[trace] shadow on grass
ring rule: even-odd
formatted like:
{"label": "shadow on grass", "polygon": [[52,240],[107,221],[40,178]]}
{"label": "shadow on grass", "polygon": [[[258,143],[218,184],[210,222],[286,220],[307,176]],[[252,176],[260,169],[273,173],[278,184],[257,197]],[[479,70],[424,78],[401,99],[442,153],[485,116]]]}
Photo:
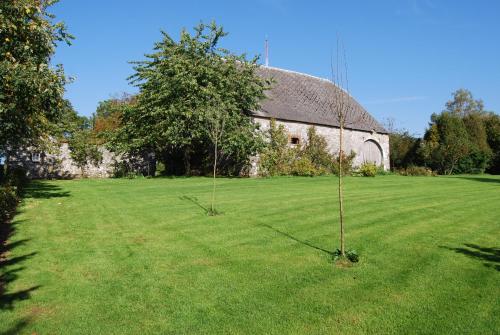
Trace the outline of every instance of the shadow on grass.
{"label": "shadow on grass", "polygon": [[464,177],[460,176],[458,177],[454,177],[456,178],[473,181],[488,183],[491,183],[496,184],[494,183],[500,184],[500,178],[479,177]]}
{"label": "shadow on grass", "polygon": [[0,310],[12,309],[16,301],[26,300],[30,298],[31,293],[39,288],[39,286],[34,286],[30,288],[10,293],[7,294],[8,286],[19,277],[19,273],[23,271],[25,268],[19,265],[23,262],[38,254],[35,252],[28,253],[20,256],[12,257],[10,255],[15,248],[25,245],[30,240],[26,239],[9,243],[8,241],[14,234],[16,226],[23,221],[15,221],[11,223],[4,223],[0,224]]}
{"label": "shadow on grass", "polygon": [[453,248],[451,247],[441,246],[441,247],[467,256],[471,258],[479,260],[484,262],[484,266],[500,271],[500,248],[496,247],[482,247],[475,244],[464,244],[465,247],[457,247]]}
{"label": "shadow on grass", "polygon": [[24,319],[19,320],[15,325],[1,332],[0,331],[0,335],[14,335],[19,334],[22,330],[23,329],[31,323],[31,319],[29,318],[22,318]]}
{"label": "shadow on grass", "polygon": [[[28,245],[29,239],[24,239],[16,241],[11,241],[15,234],[18,225],[22,225],[24,221],[15,219],[10,222],[0,222],[0,310],[13,309],[16,302],[29,299],[33,291],[37,290],[41,286],[35,285],[29,288],[11,292],[9,292],[9,286],[18,279],[20,273],[25,269],[21,264],[27,260],[35,256],[38,252],[31,252],[20,255],[13,256],[12,253],[16,248]],[[63,197],[69,196],[69,192],[63,191],[59,186],[39,181],[32,181],[23,191],[23,197],[28,198],[45,199]],[[21,327],[24,323],[21,323],[15,327]],[[17,328],[13,328],[14,334]],[[19,214],[19,207],[16,213]]]}
{"label": "shadow on grass", "polygon": [[51,184],[41,181],[33,181],[23,190],[23,198],[48,199],[53,198],[70,197],[70,191],[62,191],[61,187],[57,185]]}
{"label": "shadow on grass", "polygon": [[203,210],[205,214],[208,214],[210,211],[207,207],[203,206],[196,197],[184,195],[179,197],[180,200],[184,200],[188,201],[192,203]]}
{"label": "shadow on grass", "polygon": [[275,228],[267,224],[259,224],[258,226],[264,227],[274,231],[279,234],[294,241],[309,247],[323,252],[329,255],[333,255],[333,251],[329,251],[327,250],[312,244],[308,241],[299,239],[294,236],[290,234]]}

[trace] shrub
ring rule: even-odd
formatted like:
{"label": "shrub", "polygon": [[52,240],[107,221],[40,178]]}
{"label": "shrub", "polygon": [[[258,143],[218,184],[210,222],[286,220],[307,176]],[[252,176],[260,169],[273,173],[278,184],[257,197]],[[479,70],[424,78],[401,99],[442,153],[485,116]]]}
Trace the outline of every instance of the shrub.
{"label": "shrub", "polygon": [[20,194],[26,185],[28,184],[29,180],[27,176],[27,171],[23,167],[17,166],[16,167],[8,168],[6,179],[6,184],[11,187],[15,188],[17,195],[21,195]]}
{"label": "shrub", "polygon": [[394,173],[389,170],[385,170],[384,166],[382,165],[381,165],[377,167],[377,175],[385,176],[386,175],[394,175],[392,174]]}
{"label": "shrub", "polygon": [[302,157],[307,157],[312,163],[318,171],[326,171],[331,170],[334,157],[330,153],[328,149],[328,145],[326,140],[322,135],[317,134],[316,129],[314,126],[308,128],[307,133],[307,142],[302,149],[300,153]]}
{"label": "shrub", "polygon": [[405,169],[399,170],[399,174],[406,176],[434,176],[437,174],[430,169],[430,168],[418,166],[410,166]]}
{"label": "shrub", "polygon": [[[346,155],[344,152],[342,155],[342,171],[343,175],[351,175],[353,172],[353,162],[356,155],[355,151],[351,151],[349,155]],[[337,156],[333,159],[331,167],[332,171],[335,175],[339,175],[339,156]]]}
{"label": "shrub", "polygon": [[166,170],[167,172],[166,166],[163,162],[157,161],[156,164],[155,176],[161,176],[166,175]]}
{"label": "shrub", "polygon": [[10,187],[2,187],[0,190],[0,224],[4,223],[9,219],[15,208],[17,203],[17,197],[14,188]]}
{"label": "shrub", "polygon": [[324,173],[322,170],[317,168],[308,157],[302,157],[293,161],[291,165],[290,172],[291,175],[300,176],[310,176],[310,177],[319,175]]}
{"label": "shrub", "polygon": [[358,171],[357,171],[359,175],[366,177],[374,177],[377,175],[378,169],[376,165],[372,163],[368,162],[364,162],[359,168]]}
{"label": "shrub", "polygon": [[261,175],[266,176],[288,175],[290,172],[291,163],[293,162],[296,151],[294,149],[288,147],[288,138],[284,126],[276,124],[275,120],[271,120],[267,136],[269,140],[260,156],[259,167],[259,171]]}
{"label": "shrub", "polygon": [[[316,129],[313,127],[308,128],[308,141],[302,146],[290,147],[288,143],[288,136],[283,125],[277,125],[275,121],[271,120],[267,136],[269,141],[260,156],[259,165],[259,173],[263,176],[293,175],[298,176],[315,176],[328,174],[332,172],[333,157],[328,151],[326,138],[316,133]],[[356,154],[352,153],[346,157],[346,161],[344,171],[350,171],[352,168],[352,160]]]}

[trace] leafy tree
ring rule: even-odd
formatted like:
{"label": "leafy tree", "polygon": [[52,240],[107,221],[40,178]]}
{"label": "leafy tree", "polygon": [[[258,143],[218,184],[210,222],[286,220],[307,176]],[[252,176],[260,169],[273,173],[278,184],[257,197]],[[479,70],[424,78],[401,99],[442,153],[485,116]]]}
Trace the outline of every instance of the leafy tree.
{"label": "leafy tree", "polygon": [[492,151],[492,155],[490,165],[486,171],[493,174],[500,174],[500,115],[493,113],[489,113],[484,118],[488,144]]}
{"label": "leafy tree", "polygon": [[96,141],[91,129],[85,128],[74,131],[68,140],[69,147],[71,151],[70,153],[71,157],[75,163],[81,170],[83,176],[85,176],[85,168],[88,164],[92,164],[97,166],[101,163],[102,159],[102,154]]}
{"label": "leafy tree", "polygon": [[[70,101],[64,100],[57,120],[49,125],[49,129],[47,133],[54,140],[52,144],[58,144],[65,141],[76,131],[80,129],[87,129],[91,127],[91,122],[87,117],[81,116],[75,111]],[[52,143],[46,143],[50,145]]]}
{"label": "leafy tree", "polygon": [[83,175],[85,175],[85,167],[89,164],[93,164],[97,166],[102,160],[102,154],[99,148],[99,142],[93,129],[91,120],[86,117],[78,115],[69,101],[65,100],[57,122],[50,124],[49,134],[53,140],[47,142],[47,149],[59,150],[59,145],[63,142],[67,142],[71,151],[70,155],[74,162],[81,170]]}
{"label": "leafy tree", "polygon": [[93,130],[99,142],[109,144],[110,148],[115,150],[118,148],[113,148],[113,142],[119,145],[123,144],[127,145],[129,143],[124,143],[116,137],[119,135],[119,131],[122,126],[122,119],[124,114],[135,107],[137,100],[136,96],[130,95],[125,93],[120,97],[101,101],[92,117]]}
{"label": "leafy tree", "polygon": [[433,114],[431,117],[431,124],[424,137],[423,142],[419,151],[422,155],[428,165],[444,174],[452,174],[455,170],[459,162],[469,154],[471,145],[469,139],[466,127],[461,117],[448,112],[444,112],[440,114]]}
{"label": "leafy tree", "polygon": [[127,110],[122,116],[122,125],[114,142],[123,151],[146,150],[152,151],[164,162],[168,169],[181,160],[182,168],[176,171],[189,174],[191,170],[191,162],[198,157],[212,157],[211,142],[206,120],[212,116],[214,104],[218,104],[216,110],[224,113],[226,122],[220,149],[227,162],[242,160],[247,162],[258,146],[259,140],[255,135],[257,127],[251,120],[250,111],[257,109],[267,84],[255,74],[257,58],[247,62],[245,55],[236,55],[217,46],[226,33],[213,22],[209,26],[202,23],[195,27],[193,35],[184,29],[178,42],[162,31],[163,40],[155,44],[154,53],[146,55],[147,60],[134,63],[136,72],[130,79],[140,90],[135,107]]}
{"label": "leafy tree", "polygon": [[63,41],[69,44],[72,36],[68,34],[64,23],[53,23],[54,17],[47,10],[57,0],[20,0],[18,1],[0,1],[0,8],[0,153],[5,153],[8,148],[14,150],[20,146],[35,144],[45,137],[52,121],[57,120],[64,105],[63,96],[64,86],[67,81],[62,66],[51,67],[50,61],[55,51],[57,41]]}
{"label": "leafy tree", "polygon": [[390,167],[396,169],[405,168],[411,165],[418,164],[419,158],[417,155],[417,151],[420,143],[419,139],[413,136],[406,130],[394,130],[389,134],[390,154]]}
{"label": "leafy tree", "polygon": [[445,112],[448,112],[455,116],[464,117],[473,114],[480,114],[484,112],[484,104],[482,100],[475,100],[472,94],[469,90],[463,89],[459,89],[452,94],[453,99],[447,102]]}
{"label": "leafy tree", "polygon": [[456,172],[463,173],[483,173],[489,165],[491,160],[492,152],[488,142],[487,132],[486,131],[485,118],[483,114],[476,113],[472,113],[467,115],[463,118],[464,124],[468,134],[468,138],[470,146],[469,153],[468,155],[459,161],[459,165]]}

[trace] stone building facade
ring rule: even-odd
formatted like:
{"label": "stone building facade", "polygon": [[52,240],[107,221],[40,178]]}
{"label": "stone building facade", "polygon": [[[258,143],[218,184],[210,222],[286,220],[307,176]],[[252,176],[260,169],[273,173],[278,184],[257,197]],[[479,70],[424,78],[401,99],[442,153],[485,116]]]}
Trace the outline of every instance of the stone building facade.
{"label": "stone building facade", "polygon": [[[260,124],[262,130],[268,130],[271,119],[284,126],[289,135],[290,145],[301,145],[307,142],[307,131],[309,127],[314,126],[318,134],[322,135],[327,141],[329,150],[332,154],[339,154],[339,125],[335,117],[331,112],[332,100],[339,96],[335,91],[341,89],[334,85],[331,81],[301,73],[270,67],[261,67],[258,71],[259,76],[272,80],[272,88],[266,92],[266,99],[261,103],[261,108],[253,113],[254,121]],[[387,131],[352,97],[348,95],[351,108],[344,130],[344,152],[348,153],[352,151],[356,154],[353,164],[358,166],[365,162],[372,162],[386,170],[390,170],[389,157],[389,136]],[[258,157],[252,161],[251,174],[258,174]]]}
{"label": "stone building facade", "polygon": [[[375,163],[378,166],[383,166],[387,171],[389,168],[389,140],[387,134],[383,134],[375,132],[368,132],[349,129],[345,129],[343,134],[345,142],[344,150],[346,153],[355,152],[356,156],[353,163],[356,167],[367,161]],[[305,144],[307,141],[307,131],[309,127],[314,126],[318,135],[322,136],[326,139],[330,153],[334,154],[338,154],[339,150],[339,128],[321,125],[314,125],[292,121],[275,120],[277,125],[283,125],[288,133],[290,145],[299,144]],[[264,131],[268,130],[270,126],[270,119],[256,118],[254,120],[260,124],[260,129]]]}

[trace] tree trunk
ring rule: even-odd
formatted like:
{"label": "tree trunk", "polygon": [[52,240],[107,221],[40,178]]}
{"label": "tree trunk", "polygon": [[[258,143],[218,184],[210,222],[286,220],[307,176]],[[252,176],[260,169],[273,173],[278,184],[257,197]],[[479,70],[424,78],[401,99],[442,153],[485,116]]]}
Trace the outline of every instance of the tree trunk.
{"label": "tree trunk", "polygon": [[191,164],[191,151],[189,147],[187,147],[184,151],[183,159],[184,167],[184,172],[187,176],[191,175],[190,162]]}
{"label": "tree trunk", "polygon": [[214,148],[214,156],[213,175],[213,188],[212,192],[211,211],[212,213],[210,214],[214,215],[215,213],[215,203],[216,183],[216,171],[217,167],[218,151],[218,142],[216,138]]}
{"label": "tree trunk", "polygon": [[343,211],[343,169],[342,165],[343,155],[343,126],[341,125],[339,133],[339,167],[338,188],[339,210],[340,234],[340,247],[341,255],[345,257],[345,240],[344,236]]}

